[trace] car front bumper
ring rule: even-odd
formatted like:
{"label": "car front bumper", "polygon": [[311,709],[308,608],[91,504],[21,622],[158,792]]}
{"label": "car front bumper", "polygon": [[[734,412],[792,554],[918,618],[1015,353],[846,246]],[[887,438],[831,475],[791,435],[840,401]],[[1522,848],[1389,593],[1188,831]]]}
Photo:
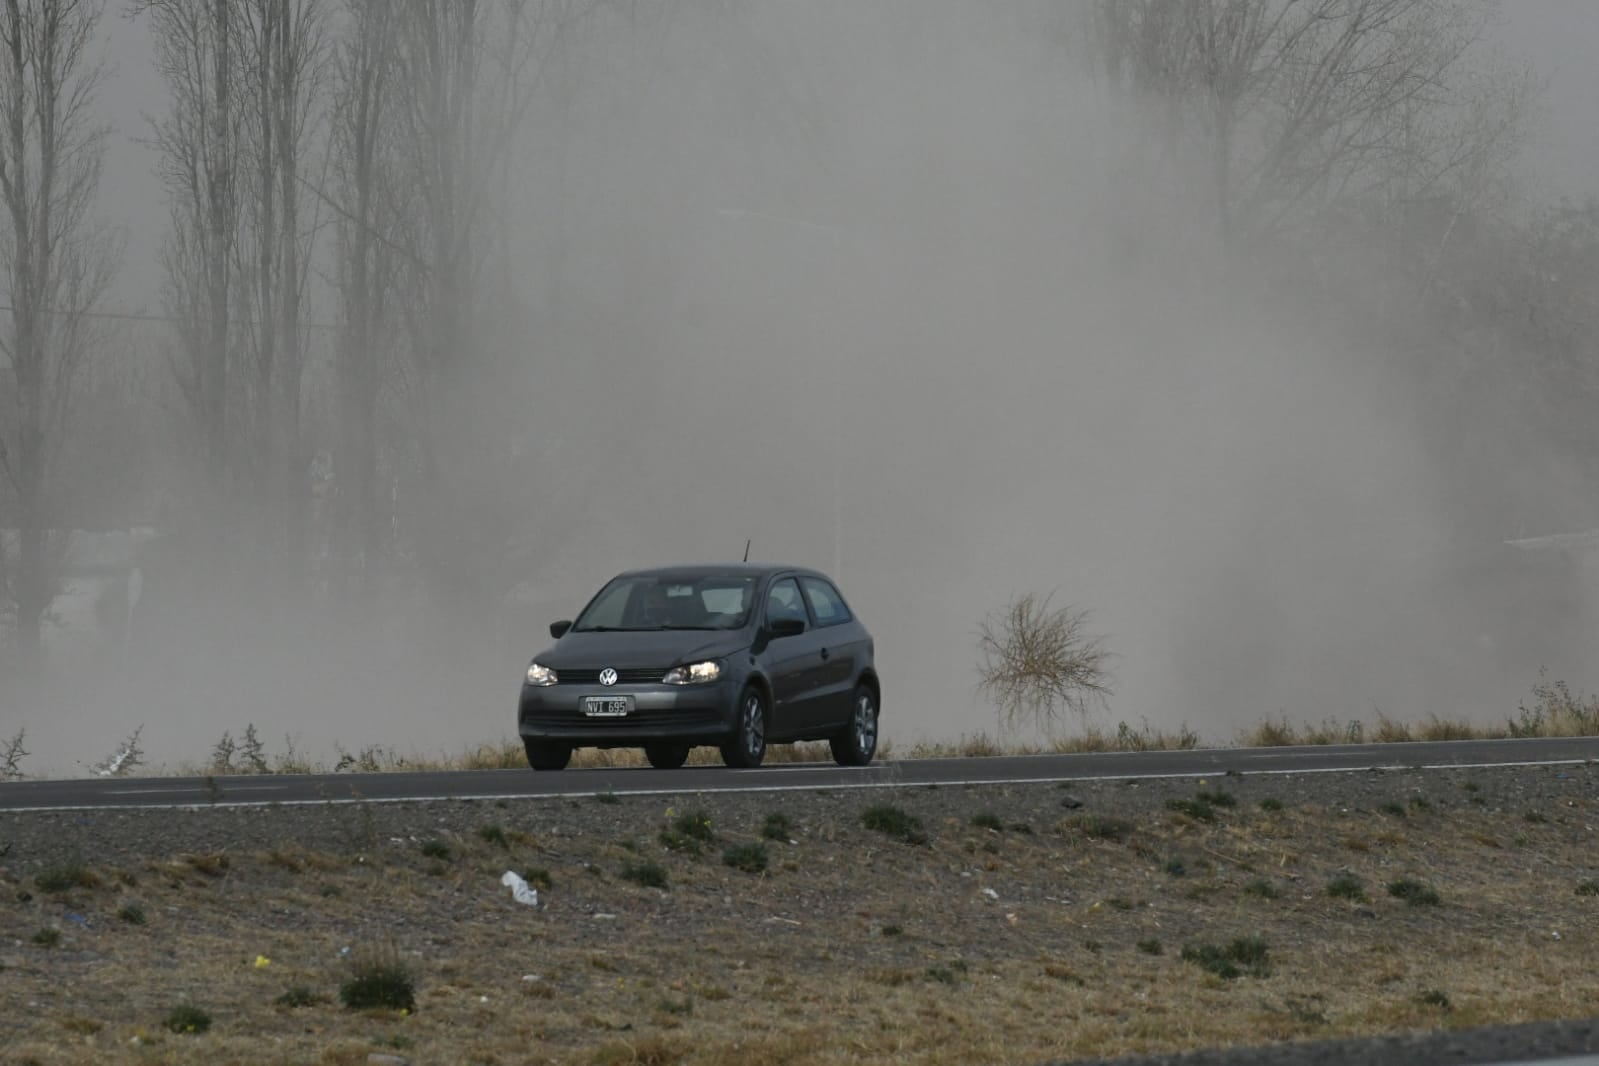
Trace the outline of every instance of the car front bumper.
{"label": "car front bumper", "polygon": [[[518,715],[519,733],[526,739],[561,741],[587,747],[630,746],[661,740],[719,744],[734,732],[737,693],[729,680],[698,685],[619,685],[608,688],[584,685],[522,686]],[[611,697],[630,696],[633,708],[626,716],[589,716],[583,710],[586,697]]]}

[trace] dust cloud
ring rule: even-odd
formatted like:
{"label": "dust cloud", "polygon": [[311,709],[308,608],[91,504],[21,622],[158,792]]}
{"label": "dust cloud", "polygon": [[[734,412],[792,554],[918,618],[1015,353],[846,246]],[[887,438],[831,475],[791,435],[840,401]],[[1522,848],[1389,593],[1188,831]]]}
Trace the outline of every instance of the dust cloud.
{"label": "dust cloud", "polygon": [[[512,735],[519,675],[553,619],[570,616],[613,571],[646,564],[753,557],[832,570],[878,639],[886,737],[898,746],[997,729],[975,688],[976,623],[1015,595],[1034,590],[1086,608],[1114,654],[1115,696],[1099,725],[1189,726],[1216,743],[1265,717],[1504,717],[1544,665],[1580,685],[1593,604],[1552,611],[1503,556],[1505,538],[1593,525],[1581,468],[1536,441],[1436,424],[1414,375],[1370,322],[1384,260],[1372,253],[1360,289],[1329,287],[1301,249],[1230,250],[1217,238],[1204,161],[1155,160],[1156,116],[1107,92],[1048,5],[917,2],[690,5],[590,20],[561,46],[515,150],[501,301],[479,326],[504,352],[475,384],[461,416],[496,437],[507,454],[458,492],[459,545],[493,593],[453,612],[412,591],[357,612],[283,595],[271,570],[241,565],[223,594],[181,580],[181,552],[151,563],[128,641],[69,641],[43,686],[6,684],[5,722],[27,725],[39,772],[75,772],[140,724],[148,761],[201,763],[221,733],[253,722],[273,752],[285,743],[320,761],[373,744],[430,755]],[[1455,447],[1486,447],[1492,462],[1465,479]],[[181,500],[178,467],[145,476],[150,489]],[[147,524],[182,524],[175,504]],[[1363,262],[1360,246],[1327,253]]]}

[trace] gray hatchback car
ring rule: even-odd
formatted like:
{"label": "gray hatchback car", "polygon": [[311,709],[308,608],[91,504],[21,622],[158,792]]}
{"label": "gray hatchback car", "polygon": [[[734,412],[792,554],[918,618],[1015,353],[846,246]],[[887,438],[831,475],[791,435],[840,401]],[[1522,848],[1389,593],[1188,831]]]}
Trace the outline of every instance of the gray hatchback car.
{"label": "gray hatchback car", "polygon": [[517,720],[530,765],[537,770],[564,770],[577,747],[642,747],[652,767],[680,768],[694,746],[717,746],[727,766],[750,769],[761,765],[769,744],[827,740],[838,764],[869,765],[877,748],[881,692],[873,638],[828,575],[809,568],[738,563],[636,570],[617,575],[595,594],[576,619],[551,624],[553,643],[532,658],[521,688]]}

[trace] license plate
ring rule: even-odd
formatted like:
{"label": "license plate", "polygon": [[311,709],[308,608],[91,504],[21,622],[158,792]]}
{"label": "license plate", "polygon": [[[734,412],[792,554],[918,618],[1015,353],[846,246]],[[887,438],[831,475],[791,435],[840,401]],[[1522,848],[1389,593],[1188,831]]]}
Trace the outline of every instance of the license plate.
{"label": "license plate", "polygon": [[632,710],[632,698],[624,696],[610,696],[606,697],[592,696],[584,698],[583,705],[584,714],[593,717],[617,717],[626,716]]}

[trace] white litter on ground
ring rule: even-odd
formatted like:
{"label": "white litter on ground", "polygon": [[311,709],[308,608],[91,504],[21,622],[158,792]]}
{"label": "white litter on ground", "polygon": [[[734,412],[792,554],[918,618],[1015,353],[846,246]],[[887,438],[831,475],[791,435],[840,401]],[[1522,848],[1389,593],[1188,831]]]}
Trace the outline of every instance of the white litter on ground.
{"label": "white litter on ground", "polygon": [[511,888],[513,898],[518,902],[534,906],[538,906],[538,897],[536,889],[531,888],[523,878],[514,872],[506,871],[501,879],[501,883]]}

